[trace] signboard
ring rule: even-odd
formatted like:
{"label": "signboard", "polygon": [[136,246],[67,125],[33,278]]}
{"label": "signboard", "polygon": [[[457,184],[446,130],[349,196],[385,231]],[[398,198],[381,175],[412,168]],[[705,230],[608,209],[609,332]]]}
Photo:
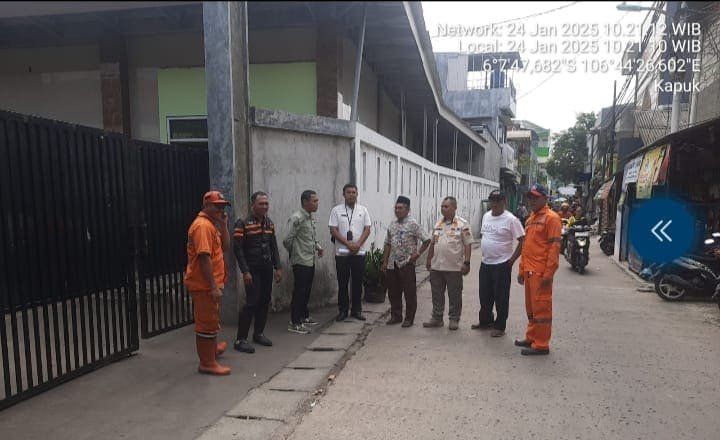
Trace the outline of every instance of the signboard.
{"label": "signboard", "polygon": [[627,188],[628,184],[637,182],[639,173],[643,159],[642,155],[633,159],[626,164],[624,170],[624,174],[622,186],[623,191]]}
{"label": "signboard", "polygon": [[647,199],[651,198],[653,184],[657,181],[657,176],[664,157],[665,150],[665,146],[661,146],[646,152],[641,165],[637,181],[636,196],[637,199]]}
{"label": "signboard", "polygon": [[664,158],[660,167],[656,180],[656,184],[661,185],[666,183],[670,157],[671,151],[671,147],[667,146],[665,153]]}
{"label": "signboard", "polygon": [[549,147],[536,147],[535,150],[536,156],[540,158],[541,157],[549,157]]}

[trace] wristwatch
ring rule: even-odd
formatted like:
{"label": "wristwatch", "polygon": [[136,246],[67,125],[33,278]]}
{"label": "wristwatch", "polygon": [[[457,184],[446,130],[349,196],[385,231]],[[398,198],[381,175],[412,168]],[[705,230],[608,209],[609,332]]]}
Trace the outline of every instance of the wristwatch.
{"label": "wristwatch", "polygon": [[466,266],[470,266],[470,261],[465,261],[463,264]]}

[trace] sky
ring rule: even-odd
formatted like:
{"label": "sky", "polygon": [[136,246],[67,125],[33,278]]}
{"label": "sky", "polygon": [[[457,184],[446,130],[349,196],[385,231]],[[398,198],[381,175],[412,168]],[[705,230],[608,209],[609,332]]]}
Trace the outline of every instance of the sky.
{"label": "sky", "polygon": [[[601,108],[612,106],[614,79],[619,92],[627,77],[621,75],[618,69],[627,41],[640,41],[642,23],[648,12],[619,12],[615,6],[621,2],[422,2],[425,21],[435,52],[462,52],[471,53],[486,52],[488,45],[500,45],[500,51],[518,50],[522,60],[529,61],[524,72],[517,71],[512,74],[517,93],[516,119],[524,119],[549,129],[554,133],[569,128],[575,123],[576,115],[582,112],[599,112]],[[450,35],[450,25],[476,28],[476,35]],[[500,22],[493,32],[484,26]],[[627,2],[650,7],[653,2]],[[527,18],[522,18],[558,8],[562,9]],[[531,36],[537,27],[542,33],[538,36]],[[542,72],[542,63],[552,70]],[[601,72],[603,64],[608,72]],[[534,54],[537,44],[542,44]],[[576,71],[571,74],[573,64]]]}

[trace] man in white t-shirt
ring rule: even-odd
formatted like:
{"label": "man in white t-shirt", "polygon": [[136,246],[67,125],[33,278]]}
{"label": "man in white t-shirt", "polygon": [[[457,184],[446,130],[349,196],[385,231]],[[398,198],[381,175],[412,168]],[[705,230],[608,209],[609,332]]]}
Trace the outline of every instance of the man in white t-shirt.
{"label": "man in white t-shirt", "polygon": [[[365,322],[365,318],[362,314],[362,283],[364,276],[366,247],[365,243],[370,234],[371,219],[366,208],[357,203],[358,190],[354,184],[346,184],[343,188],[345,203],[335,206],[330,213],[329,226],[336,250],[336,267],[338,283],[338,300],[339,314],[335,320],[344,321],[348,316],[348,311],[352,312],[350,316]],[[351,305],[348,296],[348,283],[351,279],[352,298]]]}
{"label": "man in white t-shirt", "polygon": [[[505,210],[506,201],[503,192],[494,189],[489,196],[489,205],[491,210],[485,213],[482,219],[481,232],[481,244],[482,260],[479,277],[479,294],[480,302],[479,323],[472,326],[473,329],[493,329],[490,336],[499,337],[504,335],[509,311],[509,298],[512,266],[521,254],[523,241],[525,234],[522,224],[513,214]],[[496,309],[497,316],[493,319],[493,305]]]}

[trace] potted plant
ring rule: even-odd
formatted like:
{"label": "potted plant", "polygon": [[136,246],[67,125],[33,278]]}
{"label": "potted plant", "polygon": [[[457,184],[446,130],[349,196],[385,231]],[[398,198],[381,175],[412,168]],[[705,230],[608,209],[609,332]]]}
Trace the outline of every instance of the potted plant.
{"label": "potted plant", "polygon": [[383,258],[383,250],[376,247],[373,242],[370,249],[365,256],[365,270],[363,282],[364,288],[364,297],[366,302],[377,303],[384,303],[386,295],[386,289],[384,275],[381,269]]}

